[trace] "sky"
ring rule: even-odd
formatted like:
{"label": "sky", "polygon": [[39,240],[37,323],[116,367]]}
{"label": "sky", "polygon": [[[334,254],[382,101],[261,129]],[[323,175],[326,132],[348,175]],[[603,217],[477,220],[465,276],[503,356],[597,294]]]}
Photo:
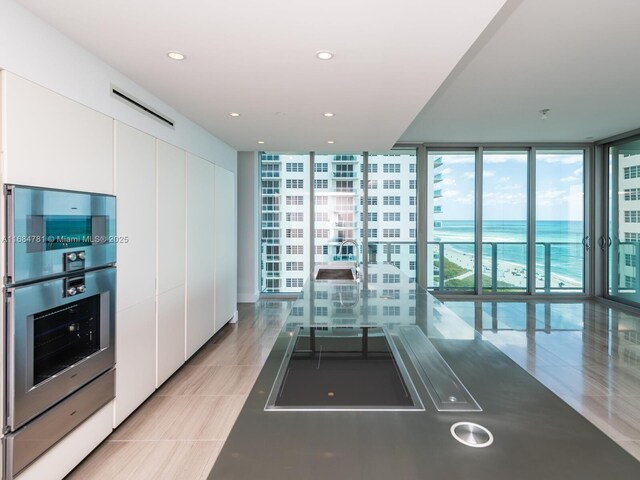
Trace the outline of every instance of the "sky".
{"label": "sky", "polygon": [[[560,220],[583,221],[583,159],[582,152],[548,152],[538,151],[536,159],[536,217],[538,221]],[[483,220],[527,220],[527,152],[501,153],[485,152],[483,160]],[[441,188],[443,196],[435,202],[442,205],[443,214],[436,214],[435,220],[474,220],[475,153],[468,153],[430,153],[430,162],[441,156],[444,164],[434,172],[442,174],[443,181],[437,184],[436,188]]]}

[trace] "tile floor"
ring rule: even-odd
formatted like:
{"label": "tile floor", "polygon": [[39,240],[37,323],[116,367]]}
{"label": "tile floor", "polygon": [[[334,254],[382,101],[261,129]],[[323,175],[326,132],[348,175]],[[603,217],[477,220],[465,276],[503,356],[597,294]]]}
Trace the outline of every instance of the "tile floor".
{"label": "tile floor", "polygon": [[[69,475],[67,479],[201,479],[206,478],[272,346],[292,303],[273,300],[239,306],[239,323],[225,327]],[[487,302],[449,301],[445,304],[520,365],[640,460],[640,317],[594,302]]]}
{"label": "tile floor", "polygon": [[207,478],[221,448],[239,413],[254,382],[272,347],[291,306],[290,302],[282,301],[270,302],[264,301],[255,305],[239,304],[239,323],[225,327],[213,338],[130,417],[113,432],[89,457],[67,476],[68,480],[129,479],[141,480],[176,479],[194,480]]}

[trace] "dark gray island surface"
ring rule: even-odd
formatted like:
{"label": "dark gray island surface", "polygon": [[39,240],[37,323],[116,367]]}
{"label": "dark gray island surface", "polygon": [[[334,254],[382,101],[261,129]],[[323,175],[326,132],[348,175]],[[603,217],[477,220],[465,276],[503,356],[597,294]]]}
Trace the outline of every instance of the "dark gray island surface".
{"label": "dark gray island surface", "polygon": [[[371,266],[367,283],[309,280],[291,312],[210,474],[209,479],[351,479],[467,479],[568,480],[639,479],[640,463],[593,425],[526,372],[437,300],[390,266]],[[314,329],[320,338],[333,332],[343,335],[351,329],[362,331],[362,326],[384,328],[391,339],[399,331],[411,332],[416,325],[420,330],[413,340],[431,344],[481,407],[482,411],[449,411],[437,408],[415,365],[405,357],[409,379],[421,401],[423,409],[320,411],[265,410],[268,401],[277,377],[287,373],[285,357],[291,356],[292,338]],[[493,444],[485,448],[472,448],[456,441],[450,431],[453,423],[468,421],[485,426],[494,436]]]}

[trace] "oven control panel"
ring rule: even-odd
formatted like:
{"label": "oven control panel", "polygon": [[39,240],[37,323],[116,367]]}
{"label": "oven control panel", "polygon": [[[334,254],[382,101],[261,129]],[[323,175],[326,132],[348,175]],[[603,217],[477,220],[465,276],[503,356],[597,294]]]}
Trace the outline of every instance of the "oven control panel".
{"label": "oven control panel", "polygon": [[64,297],[74,296],[78,294],[84,293],[86,290],[85,279],[85,275],[81,275],[73,277],[68,277],[64,279]]}
{"label": "oven control panel", "polygon": [[64,268],[65,272],[80,270],[83,270],[85,267],[85,262],[86,254],[84,250],[69,252],[63,254],[64,258]]}

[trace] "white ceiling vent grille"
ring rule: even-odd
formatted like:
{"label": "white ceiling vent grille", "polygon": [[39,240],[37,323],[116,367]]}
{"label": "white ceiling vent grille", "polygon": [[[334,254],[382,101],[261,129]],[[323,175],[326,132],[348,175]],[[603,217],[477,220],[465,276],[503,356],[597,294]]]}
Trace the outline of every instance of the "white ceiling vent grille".
{"label": "white ceiling vent grille", "polygon": [[111,86],[111,95],[122,101],[128,105],[157,120],[174,129],[174,121],[127,93],[117,87]]}

